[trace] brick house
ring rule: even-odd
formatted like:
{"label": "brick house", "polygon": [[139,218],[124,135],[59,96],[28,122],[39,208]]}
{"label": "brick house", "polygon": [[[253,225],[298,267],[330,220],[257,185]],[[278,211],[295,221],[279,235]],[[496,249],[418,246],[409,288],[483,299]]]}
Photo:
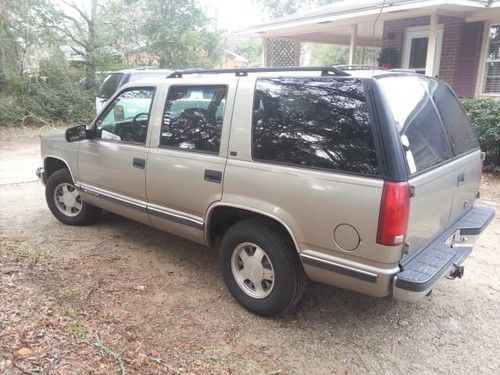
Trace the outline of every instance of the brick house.
{"label": "brick house", "polygon": [[300,46],[302,42],[324,43],[349,45],[349,64],[356,64],[358,46],[379,47],[392,55],[394,61],[393,68],[403,68],[412,69],[429,76],[438,76],[448,82],[461,97],[500,96],[500,0],[344,0],[309,11],[281,18],[268,23],[247,28],[242,33],[264,38],[264,65],[300,65]]}

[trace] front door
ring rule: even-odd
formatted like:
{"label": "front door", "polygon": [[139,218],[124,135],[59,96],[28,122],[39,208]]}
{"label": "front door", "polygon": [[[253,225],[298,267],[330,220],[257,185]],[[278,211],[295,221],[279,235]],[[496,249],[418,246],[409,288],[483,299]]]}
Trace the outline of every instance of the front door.
{"label": "front door", "polygon": [[145,186],[145,170],[147,162],[147,153],[146,141],[151,107],[155,90],[153,87],[126,89],[117,95],[95,122],[93,139],[86,140],[80,143],[78,153],[79,186],[85,195],[85,199],[91,203],[95,201],[104,208],[135,220],[148,223],[146,191]]}
{"label": "front door", "polygon": [[[405,32],[402,57],[402,68],[408,69],[412,69],[421,74],[425,74],[428,44],[429,40],[429,29],[413,29],[409,28]],[[440,67],[441,53],[443,37],[443,30],[438,28],[437,36],[436,52],[434,62],[435,72],[440,72]]]}
{"label": "front door", "polygon": [[221,199],[224,173],[227,156],[227,147],[235,86],[235,80],[222,84],[193,84],[171,85],[166,96],[164,110],[160,127],[152,138],[146,173],[148,208],[151,223],[158,228],[204,243],[205,212],[212,203]]}

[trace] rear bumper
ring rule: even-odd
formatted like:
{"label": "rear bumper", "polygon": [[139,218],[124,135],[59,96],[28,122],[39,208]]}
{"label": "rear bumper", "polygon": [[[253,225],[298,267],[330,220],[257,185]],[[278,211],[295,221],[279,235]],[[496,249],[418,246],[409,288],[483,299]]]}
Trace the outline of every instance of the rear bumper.
{"label": "rear bumper", "polygon": [[494,217],[495,212],[493,208],[483,206],[472,209],[468,212],[435,240],[416,254],[412,256],[401,265],[401,271],[393,277],[393,296],[398,299],[409,301],[416,301],[429,293],[434,287],[438,281],[445,277],[452,278],[461,277],[463,270],[462,264],[472,251],[476,237],[484,230]]}

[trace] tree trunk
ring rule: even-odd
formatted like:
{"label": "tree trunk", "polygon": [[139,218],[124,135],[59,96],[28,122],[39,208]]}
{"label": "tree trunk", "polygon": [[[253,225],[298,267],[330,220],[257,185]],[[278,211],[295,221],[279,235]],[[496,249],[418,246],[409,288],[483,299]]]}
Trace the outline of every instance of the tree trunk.
{"label": "tree trunk", "polygon": [[[5,86],[6,82],[6,56],[3,43],[4,43],[4,41],[0,41],[0,90]],[[0,3],[0,30],[3,30],[5,26],[4,22],[4,17],[6,17],[6,4],[4,4]]]}
{"label": "tree trunk", "polygon": [[97,12],[98,0],[92,0],[91,9],[91,14],[90,19],[88,22],[88,46],[86,56],[86,70],[85,89],[96,93],[96,82],[95,78],[96,72],[96,40],[97,18]]}

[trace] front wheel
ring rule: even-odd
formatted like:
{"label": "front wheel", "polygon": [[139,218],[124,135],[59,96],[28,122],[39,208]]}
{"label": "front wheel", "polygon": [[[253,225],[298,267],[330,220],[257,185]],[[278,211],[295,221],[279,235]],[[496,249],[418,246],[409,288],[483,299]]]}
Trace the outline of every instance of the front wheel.
{"label": "front wheel", "polygon": [[84,202],[79,192],[75,187],[68,169],[62,169],[53,173],[47,181],[45,195],[48,206],[54,216],[64,224],[77,226],[82,225],[87,225],[93,223],[99,216],[101,209]]}
{"label": "front wheel", "polygon": [[225,234],[221,244],[219,258],[221,270],[224,280],[233,297],[248,310],[261,316],[275,316],[291,310],[300,300],[307,285],[307,279],[293,243],[282,229],[273,223],[258,219],[249,219],[233,225]]}

